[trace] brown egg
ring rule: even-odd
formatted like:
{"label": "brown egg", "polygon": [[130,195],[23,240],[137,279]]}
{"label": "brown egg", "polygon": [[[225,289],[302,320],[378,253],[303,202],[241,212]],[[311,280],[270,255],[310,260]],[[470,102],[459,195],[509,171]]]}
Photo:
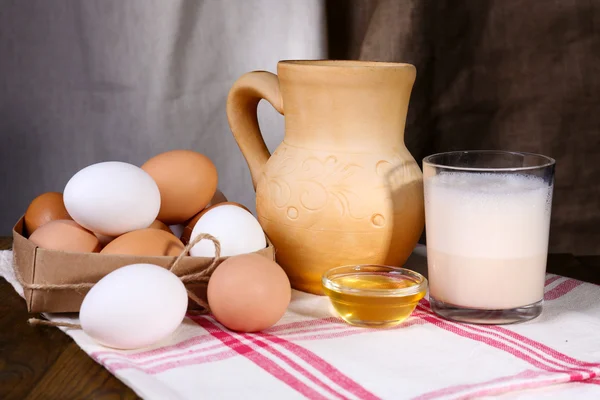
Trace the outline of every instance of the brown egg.
{"label": "brown egg", "polygon": [[199,219],[208,211],[216,207],[223,205],[235,205],[240,207],[244,209],[249,212],[251,211],[242,204],[234,202],[229,202],[220,202],[210,206],[206,208],[197,214],[185,224],[181,237],[182,243],[186,244],[189,242],[193,229]]}
{"label": "brown egg", "polygon": [[178,224],[187,221],[204,208],[211,200],[217,188],[218,176],[216,168],[209,158],[199,153],[188,150],[175,150],[162,153],[148,160],[141,168],[151,175],[159,187],[161,198],[161,206],[157,219],[168,225]]}
{"label": "brown egg", "polygon": [[72,220],[65,207],[63,201],[63,194],[56,192],[48,192],[40,195],[31,202],[26,211],[24,220],[27,233],[30,235],[41,226],[53,220]]}
{"label": "brown egg", "polygon": [[101,247],[98,239],[93,233],[82,227],[72,220],[53,220],[37,228],[34,233],[30,235],[29,239],[38,246],[45,249],[73,252],[79,252],[83,253],[94,252],[98,252]]}
{"label": "brown egg", "polygon": [[207,296],[211,312],[218,321],[231,330],[245,332],[257,332],[268,328],[275,324],[284,314],[291,300],[291,288],[289,279],[281,267],[273,261],[263,256],[256,254],[245,254],[228,258],[215,270],[208,283]]}
{"label": "brown egg", "polygon": [[172,234],[173,233],[169,227],[164,223],[158,220],[155,220],[148,228],[163,230],[164,231]]}
{"label": "brown egg", "polygon": [[[157,229],[162,230],[169,233],[173,233],[169,227],[162,222],[158,220],[156,220],[147,228]],[[114,240],[117,237],[113,236],[109,236],[94,232],[94,235],[98,238],[100,242],[103,247]]]}
{"label": "brown egg", "polygon": [[122,254],[146,256],[177,256],[183,251],[184,247],[181,241],[172,234],[160,229],[146,228],[126,233],[114,239],[102,249],[101,254]]}

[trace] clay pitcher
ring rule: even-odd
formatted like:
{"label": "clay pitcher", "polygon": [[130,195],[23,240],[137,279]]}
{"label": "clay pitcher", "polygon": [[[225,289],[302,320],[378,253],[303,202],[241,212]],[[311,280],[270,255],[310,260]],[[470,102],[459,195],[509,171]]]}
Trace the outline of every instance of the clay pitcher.
{"label": "clay pitcher", "polygon": [[[285,269],[295,289],[322,295],[321,276],[329,268],[342,265],[371,263],[399,266],[405,262],[416,244],[424,228],[422,172],[404,144],[404,128],[411,91],[416,77],[415,67],[407,64],[354,61],[301,61],[282,61],[278,63],[278,75],[262,71],[250,72],[239,78],[230,90],[227,102],[227,114],[231,130],[248,164],[256,194],[257,217],[264,230],[275,246],[277,262]],[[285,116],[285,138],[273,154],[269,153],[258,126],[257,105],[261,99],[267,100],[277,111]]]}

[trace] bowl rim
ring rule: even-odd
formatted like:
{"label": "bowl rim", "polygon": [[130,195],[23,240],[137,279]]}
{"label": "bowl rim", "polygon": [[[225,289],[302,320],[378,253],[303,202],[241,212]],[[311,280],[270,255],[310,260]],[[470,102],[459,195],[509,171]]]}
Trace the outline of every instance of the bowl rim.
{"label": "bowl rim", "polygon": [[[428,280],[421,274],[415,271],[405,268],[378,264],[358,264],[354,265],[344,265],[331,268],[324,273],[322,277],[322,286],[327,289],[349,294],[360,296],[385,297],[403,297],[417,294],[428,290]],[[336,276],[349,275],[372,274],[375,272],[380,272],[398,275],[412,279],[416,284],[410,287],[394,289],[356,289],[345,285],[341,285],[333,280]],[[380,268],[380,271],[375,270]]]}

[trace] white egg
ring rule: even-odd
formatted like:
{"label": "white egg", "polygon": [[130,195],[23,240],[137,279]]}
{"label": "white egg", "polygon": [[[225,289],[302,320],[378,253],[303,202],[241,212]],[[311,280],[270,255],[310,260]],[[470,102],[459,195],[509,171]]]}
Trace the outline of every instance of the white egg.
{"label": "white egg", "polygon": [[156,343],[164,339],[174,332],[184,319],[188,303],[186,288],[177,276],[165,268],[151,264],[132,264],[120,268],[103,277],[86,295],[80,309],[80,321],[83,331],[97,342],[105,346],[120,349],[133,349],[145,347]]}
{"label": "white egg", "polygon": [[[222,205],[208,211],[201,217],[193,228],[190,241],[201,233],[207,233],[217,238],[221,245],[221,256],[231,256],[255,252],[266,247],[266,238],[261,226],[254,216],[250,213],[237,205]],[[190,255],[198,257],[214,257],[215,253],[214,245],[211,241],[203,240],[190,249]]]}
{"label": "white egg", "polygon": [[72,218],[80,225],[96,233],[108,236],[118,236],[129,231],[146,228],[156,219],[160,208],[160,193],[157,185],[151,176],[140,168],[134,165],[122,162],[111,161],[94,164],[80,170],[69,180],[64,190],[63,196],[65,207]]}

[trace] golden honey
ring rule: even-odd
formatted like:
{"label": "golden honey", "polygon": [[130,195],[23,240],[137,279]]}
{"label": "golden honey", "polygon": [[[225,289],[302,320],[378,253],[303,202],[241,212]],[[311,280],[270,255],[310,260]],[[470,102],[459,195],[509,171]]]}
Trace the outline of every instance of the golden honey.
{"label": "golden honey", "polygon": [[426,279],[416,272],[404,269],[384,266],[355,266],[353,267],[341,267],[335,268],[326,273],[323,279],[323,287],[325,294],[329,297],[333,307],[342,319],[352,325],[374,327],[389,327],[399,324],[412,314],[417,304],[426,295]]}

